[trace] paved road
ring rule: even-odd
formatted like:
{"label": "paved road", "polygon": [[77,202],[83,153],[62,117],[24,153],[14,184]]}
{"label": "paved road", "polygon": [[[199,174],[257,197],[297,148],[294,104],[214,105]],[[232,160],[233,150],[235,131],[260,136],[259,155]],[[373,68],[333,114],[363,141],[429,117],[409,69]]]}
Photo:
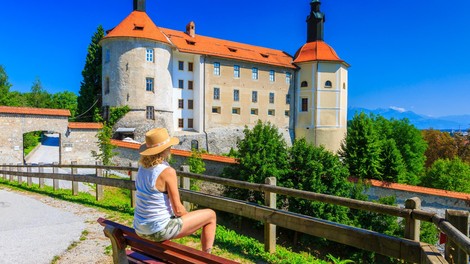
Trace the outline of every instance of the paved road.
{"label": "paved road", "polygon": [[34,199],[11,192],[0,190],[0,263],[33,263],[38,264],[47,263],[51,263],[53,257],[59,255],[66,250],[69,245],[74,241],[78,241],[85,226],[85,219],[70,213],[44,204]]}

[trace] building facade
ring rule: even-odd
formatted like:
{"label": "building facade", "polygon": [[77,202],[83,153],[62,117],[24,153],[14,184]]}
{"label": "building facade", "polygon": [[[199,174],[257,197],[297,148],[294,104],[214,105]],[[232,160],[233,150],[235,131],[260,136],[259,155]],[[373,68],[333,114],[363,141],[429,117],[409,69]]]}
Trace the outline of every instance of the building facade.
{"label": "building facade", "polygon": [[108,117],[110,107],[127,105],[131,110],[115,127],[116,131],[133,131],[132,139],[143,142],[145,131],[155,127],[167,127],[171,133],[180,138],[182,149],[201,148],[213,153],[225,153],[235,146],[237,138],[243,136],[243,127],[253,125],[259,120],[275,125],[289,143],[296,138],[303,137],[317,145],[322,145],[333,151],[337,150],[346,132],[347,100],[347,64],[338,57],[332,48],[323,41],[323,29],[324,15],[319,11],[320,2],[315,0],[310,3],[312,11],[307,19],[307,41],[293,57],[282,51],[209,37],[196,34],[196,26],[194,22],[187,23],[186,32],[157,27],[146,13],[144,0],[134,0],[134,10],[104,37],[101,43],[103,50],[103,115]]}

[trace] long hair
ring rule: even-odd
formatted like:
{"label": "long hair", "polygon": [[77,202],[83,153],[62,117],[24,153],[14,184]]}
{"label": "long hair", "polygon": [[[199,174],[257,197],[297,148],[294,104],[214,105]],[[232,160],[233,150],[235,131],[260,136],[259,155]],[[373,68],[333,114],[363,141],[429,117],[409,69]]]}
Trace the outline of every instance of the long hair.
{"label": "long hair", "polygon": [[169,155],[165,156],[164,153],[166,153],[167,148],[161,152],[157,154],[153,155],[141,155],[139,161],[139,162],[144,168],[148,168],[153,167],[164,162],[168,157],[169,159]]}

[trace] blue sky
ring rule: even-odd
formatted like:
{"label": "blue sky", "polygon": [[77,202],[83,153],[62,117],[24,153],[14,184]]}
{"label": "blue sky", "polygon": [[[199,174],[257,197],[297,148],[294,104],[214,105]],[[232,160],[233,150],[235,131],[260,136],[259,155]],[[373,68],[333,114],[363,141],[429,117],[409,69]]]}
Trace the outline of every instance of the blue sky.
{"label": "blue sky", "polygon": [[[321,10],[326,14],[325,41],[334,48],[340,57],[351,65],[349,72],[349,106],[373,109],[392,107],[432,116],[470,114],[470,0],[439,1],[435,0],[402,0],[390,1],[368,0],[322,0]],[[113,28],[132,11],[132,0],[69,0],[65,1],[49,0],[17,0],[3,2],[0,11],[0,64],[4,66],[15,91],[28,92],[36,78],[40,79],[45,89],[51,93],[67,90],[78,93],[88,46],[97,27],[101,25],[106,29]],[[183,31],[190,20],[196,21],[196,34],[198,34],[283,50],[292,55],[306,42],[306,17],[310,11],[309,0],[282,1],[278,0],[248,0],[226,1],[203,0],[191,1],[147,0],[147,12],[154,22],[159,26]]]}

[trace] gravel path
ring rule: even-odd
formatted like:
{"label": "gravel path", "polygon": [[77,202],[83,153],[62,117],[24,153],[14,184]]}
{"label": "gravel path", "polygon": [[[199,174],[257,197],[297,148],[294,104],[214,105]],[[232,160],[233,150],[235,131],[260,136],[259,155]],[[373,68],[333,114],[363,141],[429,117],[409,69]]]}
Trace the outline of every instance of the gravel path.
{"label": "gravel path", "polygon": [[[78,221],[83,221],[83,228],[81,238],[74,237],[69,239],[71,243],[66,250],[58,254],[53,253],[50,257],[50,262],[61,264],[82,263],[112,263],[112,256],[105,254],[105,248],[109,246],[110,242],[108,238],[104,236],[102,226],[95,221],[100,217],[105,217],[105,215],[97,210],[77,204],[48,197],[37,194],[14,191],[3,187],[0,190],[7,191],[34,199],[46,206],[55,208],[65,213],[72,214],[77,217]],[[47,243],[47,240],[40,237],[34,237],[30,240],[35,240],[41,243]],[[35,252],[35,248],[30,248],[31,252]]]}

